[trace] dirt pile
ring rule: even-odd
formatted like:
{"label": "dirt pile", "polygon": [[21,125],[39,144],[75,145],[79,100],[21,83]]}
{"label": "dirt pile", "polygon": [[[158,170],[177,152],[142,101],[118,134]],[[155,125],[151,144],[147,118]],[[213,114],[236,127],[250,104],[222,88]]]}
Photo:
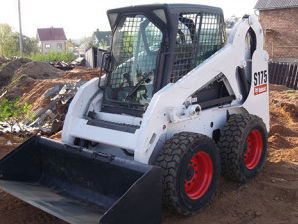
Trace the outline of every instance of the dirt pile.
{"label": "dirt pile", "polygon": [[26,75],[31,78],[34,79],[47,79],[59,77],[62,73],[61,70],[57,69],[48,63],[45,62],[33,61],[24,65],[16,71],[16,76]]}
{"label": "dirt pile", "polygon": [[4,64],[10,61],[8,58],[4,57],[0,57],[0,67]]}
{"label": "dirt pile", "polygon": [[280,162],[286,160],[294,163],[298,166],[298,92],[287,88],[283,86],[271,85],[270,94],[270,110],[271,128],[268,141],[270,145],[269,152],[268,160],[274,162]]}
{"label": "dirt pile", "polygon": [[[12,80],[14,76],[16,71],[22,66],[30,62],[31,62],[31,60],[24,58],[19,58],[21,59],[17,59],[10,61],[6,61],[5,66],[3,63],[2,66],[0,68],[0,88],[1,88],[9,84]],[[4,61],[3,59],[2,61]]]}
{"label": "dirt pile", "polygon": [[98,77],[99,73],[99,69],[89,69],[82,67],[80,67],[64,73],[58,77],[50,79],[46,79],[42,80],[38,79],[27,79],[26,84],[22,89],[22,96],[21,98],[22,102],[26,102],[32,105],[32,111],[35,115],[34,122],[40,129],[42,134],[46,134],[49,135],[57,132],[61,130],[66,113],[68,109],[69,104],[79,87],[86,82],[94,77]]}
{"label": "dirt pile", "polygon": [[[67,72],[60,70],[45,62],[27,61],[22,66],[20,62],[23,60],[16,59],[3,66],[5,71],[10,71],[10,80],[8,85],[3,87],[0,93],[1,96],[10,100],[20,98],[21,102],[25,102],[32,105],[31,111],[34,115],[34,119],[33,122],[29,122],[27,125],[34,123],[34,127],[40,129],[42,134],[52,134],[62,129],[62,126],[69,104],[79,87],[86,82],[91,79],[99,76],[99,69],[88,69],[84,67],[76,67],[72,70]],[[64,93],[60,95],[60,89]],[[16,64],[20,66],[12,66]],[[54,92],[54,95],[49,93]],[[29,127],[25,130],[29,130]]]}
{"label": "dirt pile", "polygon": [[80,67],[64,73],[60,77],[51,79],[39,80],[32,80],[29,82],[27,84],[24,88],[22,96],[22,100],[27,103],[32,104],[32,109],[35,110],[40,107],[42,107],[46,105],[50,102],[50,98],[45,98],[45,93],[46,93],[50,90],[56,86],[61,84],[62,85],[66,83],[74,83],[80,81],[78,80],[83,80],[87,81],[95,77],[98,77],[99,71],[98,69],[89,69],[82,67]]}
{"label": "dirt pile", "polygon": [[28,84],[34,80],[39,80],[56,78],[60,76],[64,73],[45,62],[32,61],[28,59],[24,58],[12,60],[7,63],[1,67],[0,74],[1,79],[0,84],[0,88],[2,88],[1,95],[5,92],[4,97],[10,99],[14,99],[23,95],[28,89]]}

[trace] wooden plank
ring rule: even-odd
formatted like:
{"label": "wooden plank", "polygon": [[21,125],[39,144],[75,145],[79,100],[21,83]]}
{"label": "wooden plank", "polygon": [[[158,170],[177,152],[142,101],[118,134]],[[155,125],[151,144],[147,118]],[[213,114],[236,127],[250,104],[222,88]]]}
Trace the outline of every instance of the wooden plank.
{"label": "wooden plank", "polygon": [[269,83],[272,83],[272,79],[273,75],[272,77],[273,71],[275,64],[274,62],[269,62],[269,72],[268,70],[269,78]]}
{"label": "wooden plank", "polygon": [[281,65],[281,67],[280,71],[277,75],[277,83],[275,84],[281,85],[282,83],[283,77],[285,72],[286,66],[283,62]]}
{"label": "wooden plank", "polygon": [[275,64],[272,74],[272,84],[276,84],[277,76],[278,73],[280,68],[280,64],[278,63],[273,63]]}
{"label": "wooden plank", "polygon": [[292,88],[296,90],[297,90],[298,86],[298,70],[297,72],[298,68],[297,69],[298,65],[294,66],[296,67],[295,71],[296,71],[294,74],[294,80],[296,80],[292,82],[294,83]]}
{"label": "wooden plank", "polygon": [[294,73],[294,69],[295,65],[293,64],[291,64],[290,67],[289,72],[286,83],[284,84],[288,87],[289,87],[291,82],[292,82],[293,77]]}
{"label": "wooden plank", "polygon": [[282,76],[281,83],[281,85],[286,85],[287,78],[288,78],[290,68],[290,64],[286,63],[283,65],[285,66],[285,70]]}

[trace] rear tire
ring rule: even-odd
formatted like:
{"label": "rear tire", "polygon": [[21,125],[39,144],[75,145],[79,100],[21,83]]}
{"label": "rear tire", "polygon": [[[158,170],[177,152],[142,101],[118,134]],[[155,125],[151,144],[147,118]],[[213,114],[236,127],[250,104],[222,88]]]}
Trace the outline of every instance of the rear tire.
{"label": "rear tire", "polygon": [[267,152],[267,143],[268,139],[266,127],[262,119],[254,115],[246,114],[232,114],[223,129],[219,140],[218,145],[220,151],[222,172],[223,176],[235,181],[244,183],[257,176],[263,166]]}
{"label": "rear tire", "polygon": [[156,165],[157,165],[163,168],[163,203],[169,208],[182,215],[191,215],[196,213],[209,202],[215,191],[220,174],[220,157],[215,143],[209,137],[199,134],[184,132],[175,135],[166,142],[157,159]]}

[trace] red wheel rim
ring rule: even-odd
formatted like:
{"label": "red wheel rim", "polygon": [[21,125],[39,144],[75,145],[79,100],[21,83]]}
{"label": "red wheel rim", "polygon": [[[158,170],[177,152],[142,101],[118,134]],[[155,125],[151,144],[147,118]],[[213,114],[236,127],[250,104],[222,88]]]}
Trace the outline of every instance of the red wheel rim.
{"label": "red wheel rim", "polygon": [[185,183],[184,185],[186,193],[190,199],[194,199],[193,200],[201,198],[206,192],[208,189],[211,183],[213,174],[213,166],[212,161],[210,157],[206,152],[201,151],[196,153],[196,155],[192,158],[187,167]]}
{"label": "red wheel rim", "polygon": [[245,164],[248,169],[254,169],[258,164],[260,160],[262,154],[263,148],[263,141],[262,136],[259,130],[253,130],[248,136],[246,140],[247,145],[247,149],[245,154],[244,155],[244,160]]}

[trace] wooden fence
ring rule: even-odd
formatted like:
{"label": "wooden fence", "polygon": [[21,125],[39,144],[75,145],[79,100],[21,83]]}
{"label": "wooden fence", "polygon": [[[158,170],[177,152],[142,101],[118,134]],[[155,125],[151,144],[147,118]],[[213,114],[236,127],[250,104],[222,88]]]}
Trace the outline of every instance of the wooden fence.
{"label": "wooden fence", "polygon": [[284,85],[290,88],[297,90],[298,86],[298,64],[296,63],[285,63],[273,62],[269,62],[269,81],[271,84],[275,84]]}

